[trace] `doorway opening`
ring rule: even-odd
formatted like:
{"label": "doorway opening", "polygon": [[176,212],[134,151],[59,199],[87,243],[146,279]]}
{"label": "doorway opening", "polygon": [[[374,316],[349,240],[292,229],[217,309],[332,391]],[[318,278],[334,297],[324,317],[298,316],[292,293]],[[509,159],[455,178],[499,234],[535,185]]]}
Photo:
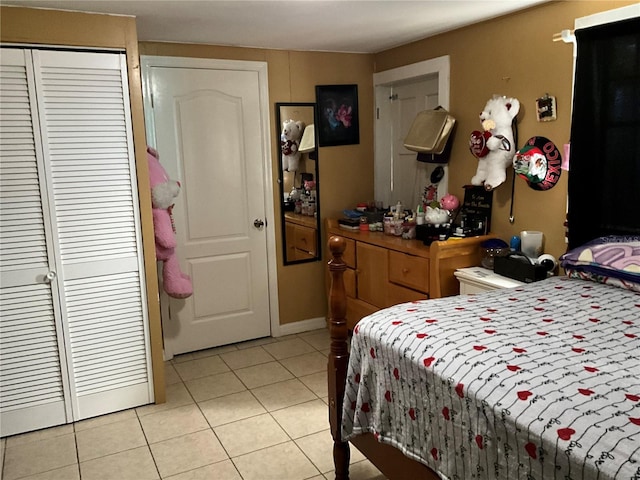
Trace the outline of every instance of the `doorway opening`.
{"label": "doorway opening", "polygon": [[[437,164],[417,162],[415,153],[404,148],[403,141],[417,113],[423,110],[435,108],[439,106],[449,110],[450,74],[450,56],[443,56],[374,74],[375,104],[374,191],[376,200],[386,206],[393,205],[400,201],[406,209],[413,209],[420,202],[424,189],[429,186],[429,179]],[[437,198],[441,198],[448,191],[448,165],[443,165],[444,175],[437,185]]]}

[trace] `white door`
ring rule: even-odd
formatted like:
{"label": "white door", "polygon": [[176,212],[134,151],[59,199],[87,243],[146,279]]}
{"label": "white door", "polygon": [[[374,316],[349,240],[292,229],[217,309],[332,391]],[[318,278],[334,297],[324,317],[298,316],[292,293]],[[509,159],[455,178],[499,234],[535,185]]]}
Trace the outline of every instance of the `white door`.
{"label": "white door", "polygon": [[63,51],[2,49],[0,141],[0,424],[2,436],[82,419],[149,403],[153,398],[150,362],[142,255],[127,84],[125,54]]}
{"label": "white door", "polygon": [[269,134],[262,121],[259,75],[254,71],[198,68],[176,68],[152,66],[145,81],[152,93],[154,135],[161,162],[171,178],[181,181],[182,189],[173,209],[177,240],[177,251],[183,271],[191,276],[195,293],[186,300],[169,299],[169,318],[163,318],[163,331],[167,356],[270,335],[270,315],[266,228],[260,225],[266,218],[265,203],[264,136]]}
{"label": "white door", "polygon": [[[434,59],[374,74],[374,82],[376,90],[375,161],[375,198],[386,206],[393,205],[400,201],[406,209],[414,209],[421,199],[424,188],[430,185],[430,177],[437,164],[417,162],[417,153],[404,148],[404,140],[418,112],[440,106],[448,109],[449,101],[449,60],[447,56]],[[438,185],[438,199],[447,192],[448,180],[448,168],[444,165],[445,175]]]}
{"label": "white door", "polygon": [[46,176],[39,181],[47,185],[54,237],[53,247],[56,260],[63,329],[69,369],[73,419],[78,420],[149,403],[153,400],[147,311],[144,299],[145,283],[140,233],[138,199],[125,53],[34,50],[33,55],[42,141],[46,163]]}
{"label": "white door", "polygon": [[2,90],[0,124],[0,410],[0,437],[65,423],[71,414],[67,380],[63,372],[66,368],[57,283],[54,279],[55,259],[47,246],[53,242],[48,210],[46,186],[39,182],[44,172],[31,52],[27,50],[2,49],[0,84]]}
{"label": "white door", "polygon": [[391,173],[392,177],[392,202],[400,201],[406,209],[415,209],[422,196],[424,187],[428,185],[430,174],[437,165],[416,161],[417,153],[404,148],[404,140],[417,114],[421,111],[436,108],[438,104],[438,80],[435,75],[432,78],[405,85],[391,87],[391,113],[393,152]]}

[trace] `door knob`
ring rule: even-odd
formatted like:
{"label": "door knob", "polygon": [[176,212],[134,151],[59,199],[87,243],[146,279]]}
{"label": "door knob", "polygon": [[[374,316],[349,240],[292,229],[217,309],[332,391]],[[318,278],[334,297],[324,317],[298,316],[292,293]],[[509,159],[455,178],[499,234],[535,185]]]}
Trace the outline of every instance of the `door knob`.
{"label": "door knob", "polygon": [[44,280],[45,280],[46,283],[50,283],[55,279],[56,275],[55,271],[49,271],[45,276]]}
{"label": "door knob", "polygon": [[255,219],[253,223],[255,228],[261,229],[265,224],[263,220],[259,219]]}

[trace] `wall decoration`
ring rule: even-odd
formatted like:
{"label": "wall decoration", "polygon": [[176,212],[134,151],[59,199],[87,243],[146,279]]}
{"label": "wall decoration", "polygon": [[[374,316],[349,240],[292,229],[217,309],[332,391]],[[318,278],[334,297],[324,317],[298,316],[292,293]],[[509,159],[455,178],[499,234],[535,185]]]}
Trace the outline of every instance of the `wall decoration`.
{"label": "wall decoration", "polygon": [[471,179],[471,184],[478,186],[483,185],[486,190],[491,190],[496,188],[506,180],[506,168],[511,166],[516,149],[517,116],[520,109],[520,103],[518,99],[499,95],[494,95],[486,104],[479,117],[484,132],[476,131],[472,132],[469,143],[470,152],[478,158],[476,173]]}
{"label": "wall decoration", "polygon": [[560,152],[553,142],[544,137],[532,137],[527,142],[516,154],[513,161],[515,173],[526,181],[531,188],[537,190],[547,190],[553,187],[558,181],[561,174],[562,158]]}
{"label": "wall decoration", "polygon": [[318,110],[319,124],[318,135],[320,147],[355,144],[359,144],[359,126],[357,85],[324,85],[316,86],[316,101]]}
{"label": "wall decoration", "polygon": [[459,215],[461,219],[463,230],[468,230],[468,236],[481,234],[485,234],[490,231],[493,196],[493,190],[486,190],[483,186],[469,185],[464,186],[465,191],[464,198]]}
{"label": "wall decoration", "polygon": [[537,121],[542,122],[551,121],[555,121],[557,118],[556,101],[556,97],[546,94],[542,97],[536,99],[536,113]]}

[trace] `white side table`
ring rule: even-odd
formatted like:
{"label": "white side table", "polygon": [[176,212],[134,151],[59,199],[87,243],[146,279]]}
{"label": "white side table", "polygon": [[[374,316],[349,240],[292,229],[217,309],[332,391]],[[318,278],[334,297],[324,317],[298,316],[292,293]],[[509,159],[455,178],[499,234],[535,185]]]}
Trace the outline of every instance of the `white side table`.
{"label": "white side table", "polygon": [[495,273],[491,270],[481,267],[469,267],[460,269],[453,272],[460,284],[460,294],[468,294],[504,288],[511,288],[525,284],[519,281],[502,276]]}

